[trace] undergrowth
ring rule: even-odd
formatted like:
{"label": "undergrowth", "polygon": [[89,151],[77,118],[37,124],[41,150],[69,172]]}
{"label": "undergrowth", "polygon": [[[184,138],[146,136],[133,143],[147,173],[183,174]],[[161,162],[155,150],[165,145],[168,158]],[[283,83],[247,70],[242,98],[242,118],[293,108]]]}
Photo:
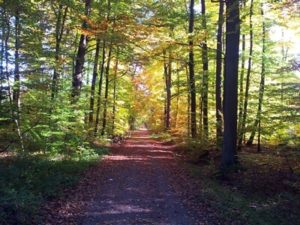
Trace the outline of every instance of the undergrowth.
{"label": "undergrowth", "polygon": [[35,155],[17,156],[9,158],[4,158],[0,160],[0,224],[7,225],[21,224],[28,225],[35,221],[39,220],[39,209],[45,201],[55,198],[63,194],[63,190],[76,184],[79,179],[81,174],[88,168],[97,162],[100,156],[107,153],[107,149],[103,148],[87,149],[79,149],[67,158],[60,155]]}
{"label": "undergrowth", "polygon": [[153,133],[149,136],[153,139],[156,139],[161,141],[168,142],[173,140],[173,138],[171,134],[167,132],[155,132],[157,133]]}
{"label": "undergrowth", "polygon": [[[206,203],[212,207],[223,219],[224,224],[232,224],[233,220],[235,224],[260,225],[269,225],[288,224],[293,225],[300,224],[300,217],[299,213],[300,207],[300,179],[299,174],[289,174],[289,171],[284,169],[282,163],[278,163],[279,159],[269,153],[264,155],[256,153],[242,152],[239,156],[245,170],[233,173],[225,181],[217,179],[215,175],[218,171],[218,167],[216,162],[212,160],[205,163],[200,162],[194,163],[190,161],[186,162],[185,166],[194,178],[200,181],[201,185],[200,189],[201,201],[207,201]],[[268,163],[264,163],[263,159],[268,159]]]}

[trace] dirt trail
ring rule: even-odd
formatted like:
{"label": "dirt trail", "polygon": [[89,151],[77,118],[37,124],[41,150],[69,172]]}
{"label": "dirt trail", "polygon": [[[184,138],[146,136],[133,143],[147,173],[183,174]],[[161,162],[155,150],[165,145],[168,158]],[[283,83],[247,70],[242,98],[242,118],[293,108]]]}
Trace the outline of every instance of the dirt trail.
{"label": "dirt trail", "polygon": [[131,224],[173,224],[188,225],[193,224],[183,206],[168,182],[167,173],[164,169],[164,163],[173,159],[173,154],[170,150],[170,146],[164,146],[160,143],[150,139],[147,131],[135,131],[133,135],[124,145],[119,147],[114,150],[114,154],[106,157],[104,163],[107,170],[100,185],[99,193],[94,200],[92,205],[88,208],[83,219],[82,224],[90,225],[95,224],[114,224],[118,225]]}
{"label": "dirt trail", "polygon": [[[63,206],[56,214],[64,215],[60,218],[54,220],[56,224],[60,224],[105,225],[182,225],[211,224],[207,222],[203,213],[190,210],[179,195],[175,190],[173,181],[178,179],[177,173],[174,168],[178,167],[173,155],[173,147],[150,138],[148,132],[140,130],[133,132],[132,137],[123,144],[118,146],[113,147],[111,155],[106,156],[96,168],[82,181],[82,185],[68,197],[73,200],[62,204]],[[78,209],[74,214],[74,208]],[[81,207],[77,206],[80,201]],[[178,182],[185,183],[182,180]]]}

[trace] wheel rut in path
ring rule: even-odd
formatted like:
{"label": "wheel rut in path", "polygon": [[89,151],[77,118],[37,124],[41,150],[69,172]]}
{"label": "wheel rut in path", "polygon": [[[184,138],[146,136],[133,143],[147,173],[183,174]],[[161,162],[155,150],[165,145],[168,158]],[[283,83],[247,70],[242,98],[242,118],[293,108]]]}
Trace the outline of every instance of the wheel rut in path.
{"label": "wheel rut in path", "polygon": [[113,147],[113,154],[106,156],[101,163],[101,179],[97,181],[97,193],[93,199],[86,207],[79,220],[79,224],[86,225],[92,225],[101,224],[106,225],[110,224],[115,225],[132,225],[136,224],[145,225],[191,225],[196,224],[188,213],[181,200],[172,187],[170,180],[170,176],[177,176],[168,169],[168,164],[175,163],[172,150],[172,146],[164,145],[161,142],[151,139],[148,131],[134,131],[131,138],[121,145]]}

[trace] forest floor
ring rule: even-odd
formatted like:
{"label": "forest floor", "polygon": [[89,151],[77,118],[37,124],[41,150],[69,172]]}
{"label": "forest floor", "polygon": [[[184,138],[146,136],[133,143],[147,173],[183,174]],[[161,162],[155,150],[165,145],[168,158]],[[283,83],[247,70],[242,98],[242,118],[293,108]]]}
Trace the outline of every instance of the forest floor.
{"label": "forest floor", "polygon": [[195,225],[199,224],[262,225],[272,225],[283,224],[296,225],[300,224],[300,152],[296,149],[292,149],[285,146],[263,146],[261,153],[256,151],[256,146],[248,147],[244,146],[238,154],[240,165],[221,179],[219,175],[220,151],[216,149],[212,143],[206,146],[198,142],[183,141],[174,135],[163,133],[156,134],[145,130],[136,131],[121,144],[113,144],[109,151],[102,145],[94,149],[94,153],[85,160],[70,159],[56,160],[49,156],[35,155],[25,157],[17,157],[12,154],[0,154],[0,225],[31,225],[35,224],[64,225],[120,224],[125,225]]}
{"label": "forest floor", "polygon": [[166,143],[150,138],[149,132],[140,130],[132,133],[132,137],[128,139],[122,145],[114,145],[112,148],[112,153],[108,155],[96,166],[87,171],[77,187],[73,190],[69,190],[66,196],[62,199],[49,202],[43,211],[47,216],[45,224],[73,224],[96,225],[96,224],[131,225],[137,224],[142,225],[186,225],[209,224],[222,224],[216,212],[197,196],[194,195],[196,186],[193,185],[192,177],[189,177],[178,163],[174,156],[174,152],[175,146],[170,143]]}

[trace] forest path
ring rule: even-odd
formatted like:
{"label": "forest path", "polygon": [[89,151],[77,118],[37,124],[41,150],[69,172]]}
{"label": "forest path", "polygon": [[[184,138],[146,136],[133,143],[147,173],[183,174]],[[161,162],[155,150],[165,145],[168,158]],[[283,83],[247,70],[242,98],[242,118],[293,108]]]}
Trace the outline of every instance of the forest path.
{"label": "forest path", "polygon": [[193,183],[195,180],[187,175],[174,157],[174,151],[175,147],[150,138],[150,133],[145,130],[139,130],[133,132],[131,137],[122,144],[113,146],[111,154],[104,157],[99,163],[84,174],[77,188],[68,191],[66,198],[53,202],[46,207],[47,220],[45,224],[50,225],[80,225],[189,225],[220,224],[217,219],[214,212],[210,210],[203,200],[202,195],[197,195],[199,192],[199,185]]}
{"label": "forest path", "polygon": [[103,176],[98,186],[98,192],[91,204],[87,207],[82,219],[81,224],[87,225],[106,224],[123,225],[130,224],[177,225],[187,225],[196,224],[192,220],[179,197],[173,189],[169,177],[177,175],[169,173],[168,164],[175,162],[172,150],[172,146],[164,145],[161,142],[151,139],[148,131],[141,130],[132,132],[132,137],[123,144],[113,148],[113,154],[105,157],[101,163],[103,171],[102,172]]}

